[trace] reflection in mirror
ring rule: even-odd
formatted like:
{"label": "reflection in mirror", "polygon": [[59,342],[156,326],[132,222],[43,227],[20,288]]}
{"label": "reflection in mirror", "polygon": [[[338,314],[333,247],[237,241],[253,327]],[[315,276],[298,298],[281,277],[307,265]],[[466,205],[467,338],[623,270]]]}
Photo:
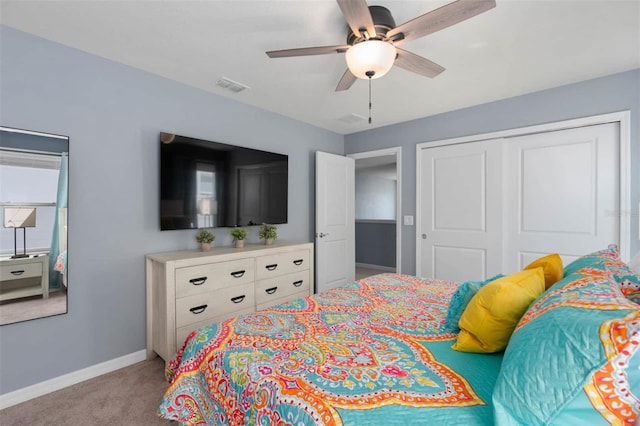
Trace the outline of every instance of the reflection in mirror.
{"label": "reflection in mirror", "polygon": [[68,161],[69,137],[4,127],[0,127],[0,212],[2,216],[0,231],[0,325],[66,313],[68,280],[67,259],[67,239]]}

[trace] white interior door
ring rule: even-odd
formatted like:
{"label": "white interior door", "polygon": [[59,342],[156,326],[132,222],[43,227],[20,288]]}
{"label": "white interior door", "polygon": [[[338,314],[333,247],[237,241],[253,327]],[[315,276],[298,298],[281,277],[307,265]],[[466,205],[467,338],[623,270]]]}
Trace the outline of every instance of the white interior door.
{"label": "white interior door", "polygon": [[586,253],[598,250],[618,242],[620,222],[616,214],[620,207],[619,193],[619,123],[610,123],[593,126],[509,138],[506,147],[505,172],[510,178],[506,181],[505,196],[511,207],[505,211],[505,267],[507,271],[520,269],[543,254],[558,252],[562,257],[565,264]]}
{"label": "white interior door", "polygon": [[501,209],[501,140],[491,140],[476,143],[442,146],[421,150],[419,170],[419,207],[421,214],[418,218],[418,246],[420,263],[416,267],[419,276],[458,281],[482,279],[501,272],[501,240],[502,230],[500,221]]}
{"label": "white interior door", "polygon": [[316,152],[316,233],[315,237],[316,267],[316,292],[320,292],[355,279],[355,229],[354,206],[354,179],[355,173],[354,160],[347,157],[321,152]]}

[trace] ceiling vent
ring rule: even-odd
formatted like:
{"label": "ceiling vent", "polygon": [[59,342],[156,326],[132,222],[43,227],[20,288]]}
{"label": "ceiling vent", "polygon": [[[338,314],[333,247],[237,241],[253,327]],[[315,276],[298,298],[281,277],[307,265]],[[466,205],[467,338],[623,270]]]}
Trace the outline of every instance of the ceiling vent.
{"label": "ceiling vent", "polygon": [[363,121],[364,121],[368,120],[364,117],[354,113],[352,113],[338,119],[337,120],[344,123],[348,124],[352,124]]}
{"label": "ceiling vent", "polygon": [[241,83],[232,80],[225,77],[222,77],[216,81],[216,85],[226,89],[232,92],[237,93],[244,91],[246,89],[250,89],[250,87]]}

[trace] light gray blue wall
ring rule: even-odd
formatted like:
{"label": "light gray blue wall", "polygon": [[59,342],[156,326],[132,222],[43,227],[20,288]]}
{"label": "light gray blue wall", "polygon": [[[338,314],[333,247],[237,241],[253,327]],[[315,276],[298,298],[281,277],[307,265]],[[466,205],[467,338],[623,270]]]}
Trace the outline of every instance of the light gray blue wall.
{"label": "light gray blue wall", "polygon": [[395,180],[388,179],[374,174],[360,172],[356,170],[355,177],[355,219],[376,219],[395,220],[396,214],[396,189],[397,185]]}
{"label": "light gray blue wall", "polygon": [[[352,134],[345,137],[345,150],[347,154],[398,146],[402,146],[402,186],[402,215],[415,215],[416,144],[421,143],[559,121],[627,110],[631,111],[631,211],[623,214],[632,214],[631,227],[631,255],[640,251],[640,242],[638,238],[638,204],[640,200],[640,143],[639,139],[640,105],[640,69],[627,72],[468,108],[390,126]],[[402,264],[401,269],[402,273],[414,274],[416,269],[415,226],[403,226],[402,242]],[[425,102],[438,102],[427,96]]]}
{"label": "light gray blue wall", "polygon": [[384,223],[381,221],[356,221],[355,226],[356,263],[389,267],[396,268],[396,221],[390,221]]}
{"label": "light gray blue wall", "polygon": [[[70,136],[69,263],[69,312],[65,315],[4,326],[0,327],[0,394],[11,391],[144,349],[145,345],[145,307],[144,254],[154,252],[196,248],[195,231],[158,231],[159,130],[289,154],[289,223],[278,227],[280,238],[311,241],[314,221],[314,151],[319,150],[343,155],[343,136],[249,106],[1,26],[0,33],[0,125]],[[217,231],[217,244],[232,244],[227,230]],[[250,236],[256,240],[257,230]]]}

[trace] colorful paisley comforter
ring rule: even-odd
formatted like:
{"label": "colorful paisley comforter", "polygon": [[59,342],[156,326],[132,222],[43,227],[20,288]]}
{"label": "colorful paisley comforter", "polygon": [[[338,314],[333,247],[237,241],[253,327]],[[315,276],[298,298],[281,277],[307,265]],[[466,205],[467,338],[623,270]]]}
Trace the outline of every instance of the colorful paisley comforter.
{"label": "colorful paisley comforter", "polygon": [[491,395],[500,367],[502,355],[479,355],[450,350],[456,335],[443,333],[449,300],[459,284],[440,280],[426,280],[398,274],[381,274],[312,296],[201,328],[191,334],[174,359],[166,366],[170,385],[158,410],[161,417],[192,425],[404,425],[415,424],[492,425]]}

